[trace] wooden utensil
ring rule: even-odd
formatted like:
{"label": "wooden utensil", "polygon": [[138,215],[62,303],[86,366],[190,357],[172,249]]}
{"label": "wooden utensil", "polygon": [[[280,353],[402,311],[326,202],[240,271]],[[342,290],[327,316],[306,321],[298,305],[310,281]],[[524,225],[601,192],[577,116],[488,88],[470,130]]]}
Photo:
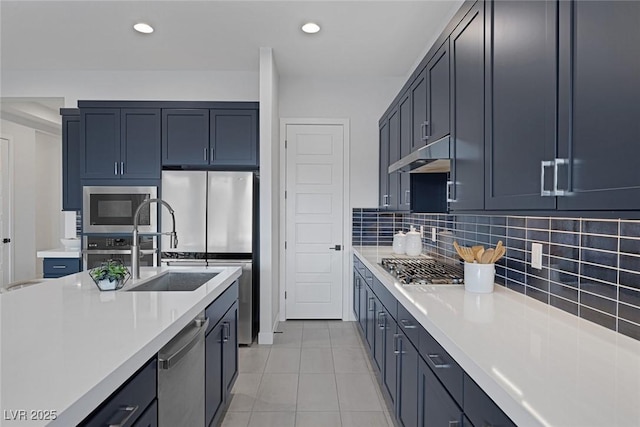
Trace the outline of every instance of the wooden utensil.
{"label": "wooden utensil", "polygon": [[489,264],[491,263],[494,256],[494,249],[492,248],[485,250],[484,252],[481,259],[480,263],[485,264]]}
{"label": "wooden utensil", "polygon": [[461,247],[455,240],[453,244],[456,251],[461,258],[465,261],[470,263],[474,262],[474,257],[471,248],[465,247]]}
{"label": "wooden utensil", "polygon": [[484,253],[485,252],[484,247],[480,247],[480,249],[476,251],[474,250],[473,249],[475,247],[472,247],[473,253],[474,251],[474,258],[477,262],[481,262],[482,257]]}
{"label": "wooden utensil", "polygon": [[476,246],[472,246],[471,248],[473,252],[475,257],[477,258],[477,255],[481,250],[484,251],[484,246],[482,245],[474,245]]}
{"label": "wooden utensil", "polygon": [[506,254],[506,248],[503,246],[498,247],[500,248],[496,247],[493,258],[491,262],[494,263],[496,262]]}

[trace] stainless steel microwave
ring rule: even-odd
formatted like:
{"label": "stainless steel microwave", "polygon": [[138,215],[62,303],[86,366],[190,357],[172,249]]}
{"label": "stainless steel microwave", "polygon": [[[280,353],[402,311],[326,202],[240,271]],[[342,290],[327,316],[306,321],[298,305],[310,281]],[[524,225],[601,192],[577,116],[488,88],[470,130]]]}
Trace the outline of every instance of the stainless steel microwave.
{"label": "stainless steel microwave", "polygon": [[[83,191],[83,233],[130,233],[133,229],[134,215],[137,209],[144,200],[157,197],[157,187],[149,186],[84,186]],[[153,233],[157,232],[157,206],[153,204],[144,207],[140,213],[138,224],[140,232]]]}

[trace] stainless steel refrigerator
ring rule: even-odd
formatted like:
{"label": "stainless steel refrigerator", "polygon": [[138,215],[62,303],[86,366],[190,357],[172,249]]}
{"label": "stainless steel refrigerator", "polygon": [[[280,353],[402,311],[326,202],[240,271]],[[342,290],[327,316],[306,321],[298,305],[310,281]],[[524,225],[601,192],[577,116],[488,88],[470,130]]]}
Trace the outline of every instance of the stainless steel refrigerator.
{"label": "stainless steel refrigerator", "polygon": [[[252,344],[258,318],[257,296],[257,265],[257,231],[257,198],[258,178],[253,172],[183,171],[162,171],[161,197],[174,208],[178,241],[178,248],[170,249],[169,236],[161,236],[161,262],[166,265],[212,266],[219,265],[243,267],[239,284],[238,335],[240,344]],[[162,232],[171,231],[171,218],[166,210],[162,210],[161,227]]]}

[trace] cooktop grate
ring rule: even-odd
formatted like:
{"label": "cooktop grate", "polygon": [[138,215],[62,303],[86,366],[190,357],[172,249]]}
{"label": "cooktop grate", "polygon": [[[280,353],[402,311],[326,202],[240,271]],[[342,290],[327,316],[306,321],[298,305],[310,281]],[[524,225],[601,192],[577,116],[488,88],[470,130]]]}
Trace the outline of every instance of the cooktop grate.
{"label": "cooktop grate", "polygon": [[380,263],[384,269],[396,278],[402,285],[455,284],[463,284],[463,270],[458,267],[433,259],[397,258],[383,258]]}

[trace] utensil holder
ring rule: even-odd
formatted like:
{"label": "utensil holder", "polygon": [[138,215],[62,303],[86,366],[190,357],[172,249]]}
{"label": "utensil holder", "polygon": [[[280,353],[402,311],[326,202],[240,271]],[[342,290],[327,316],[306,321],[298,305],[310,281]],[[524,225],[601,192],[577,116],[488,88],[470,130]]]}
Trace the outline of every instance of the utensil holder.
{"label": "utensil holder", "polygon": [[489,264],[473,263],[464,262],[464,282],[466,291],[476,293],[489,293],[493,292],[495,276],[495,266],[493,263]]}

